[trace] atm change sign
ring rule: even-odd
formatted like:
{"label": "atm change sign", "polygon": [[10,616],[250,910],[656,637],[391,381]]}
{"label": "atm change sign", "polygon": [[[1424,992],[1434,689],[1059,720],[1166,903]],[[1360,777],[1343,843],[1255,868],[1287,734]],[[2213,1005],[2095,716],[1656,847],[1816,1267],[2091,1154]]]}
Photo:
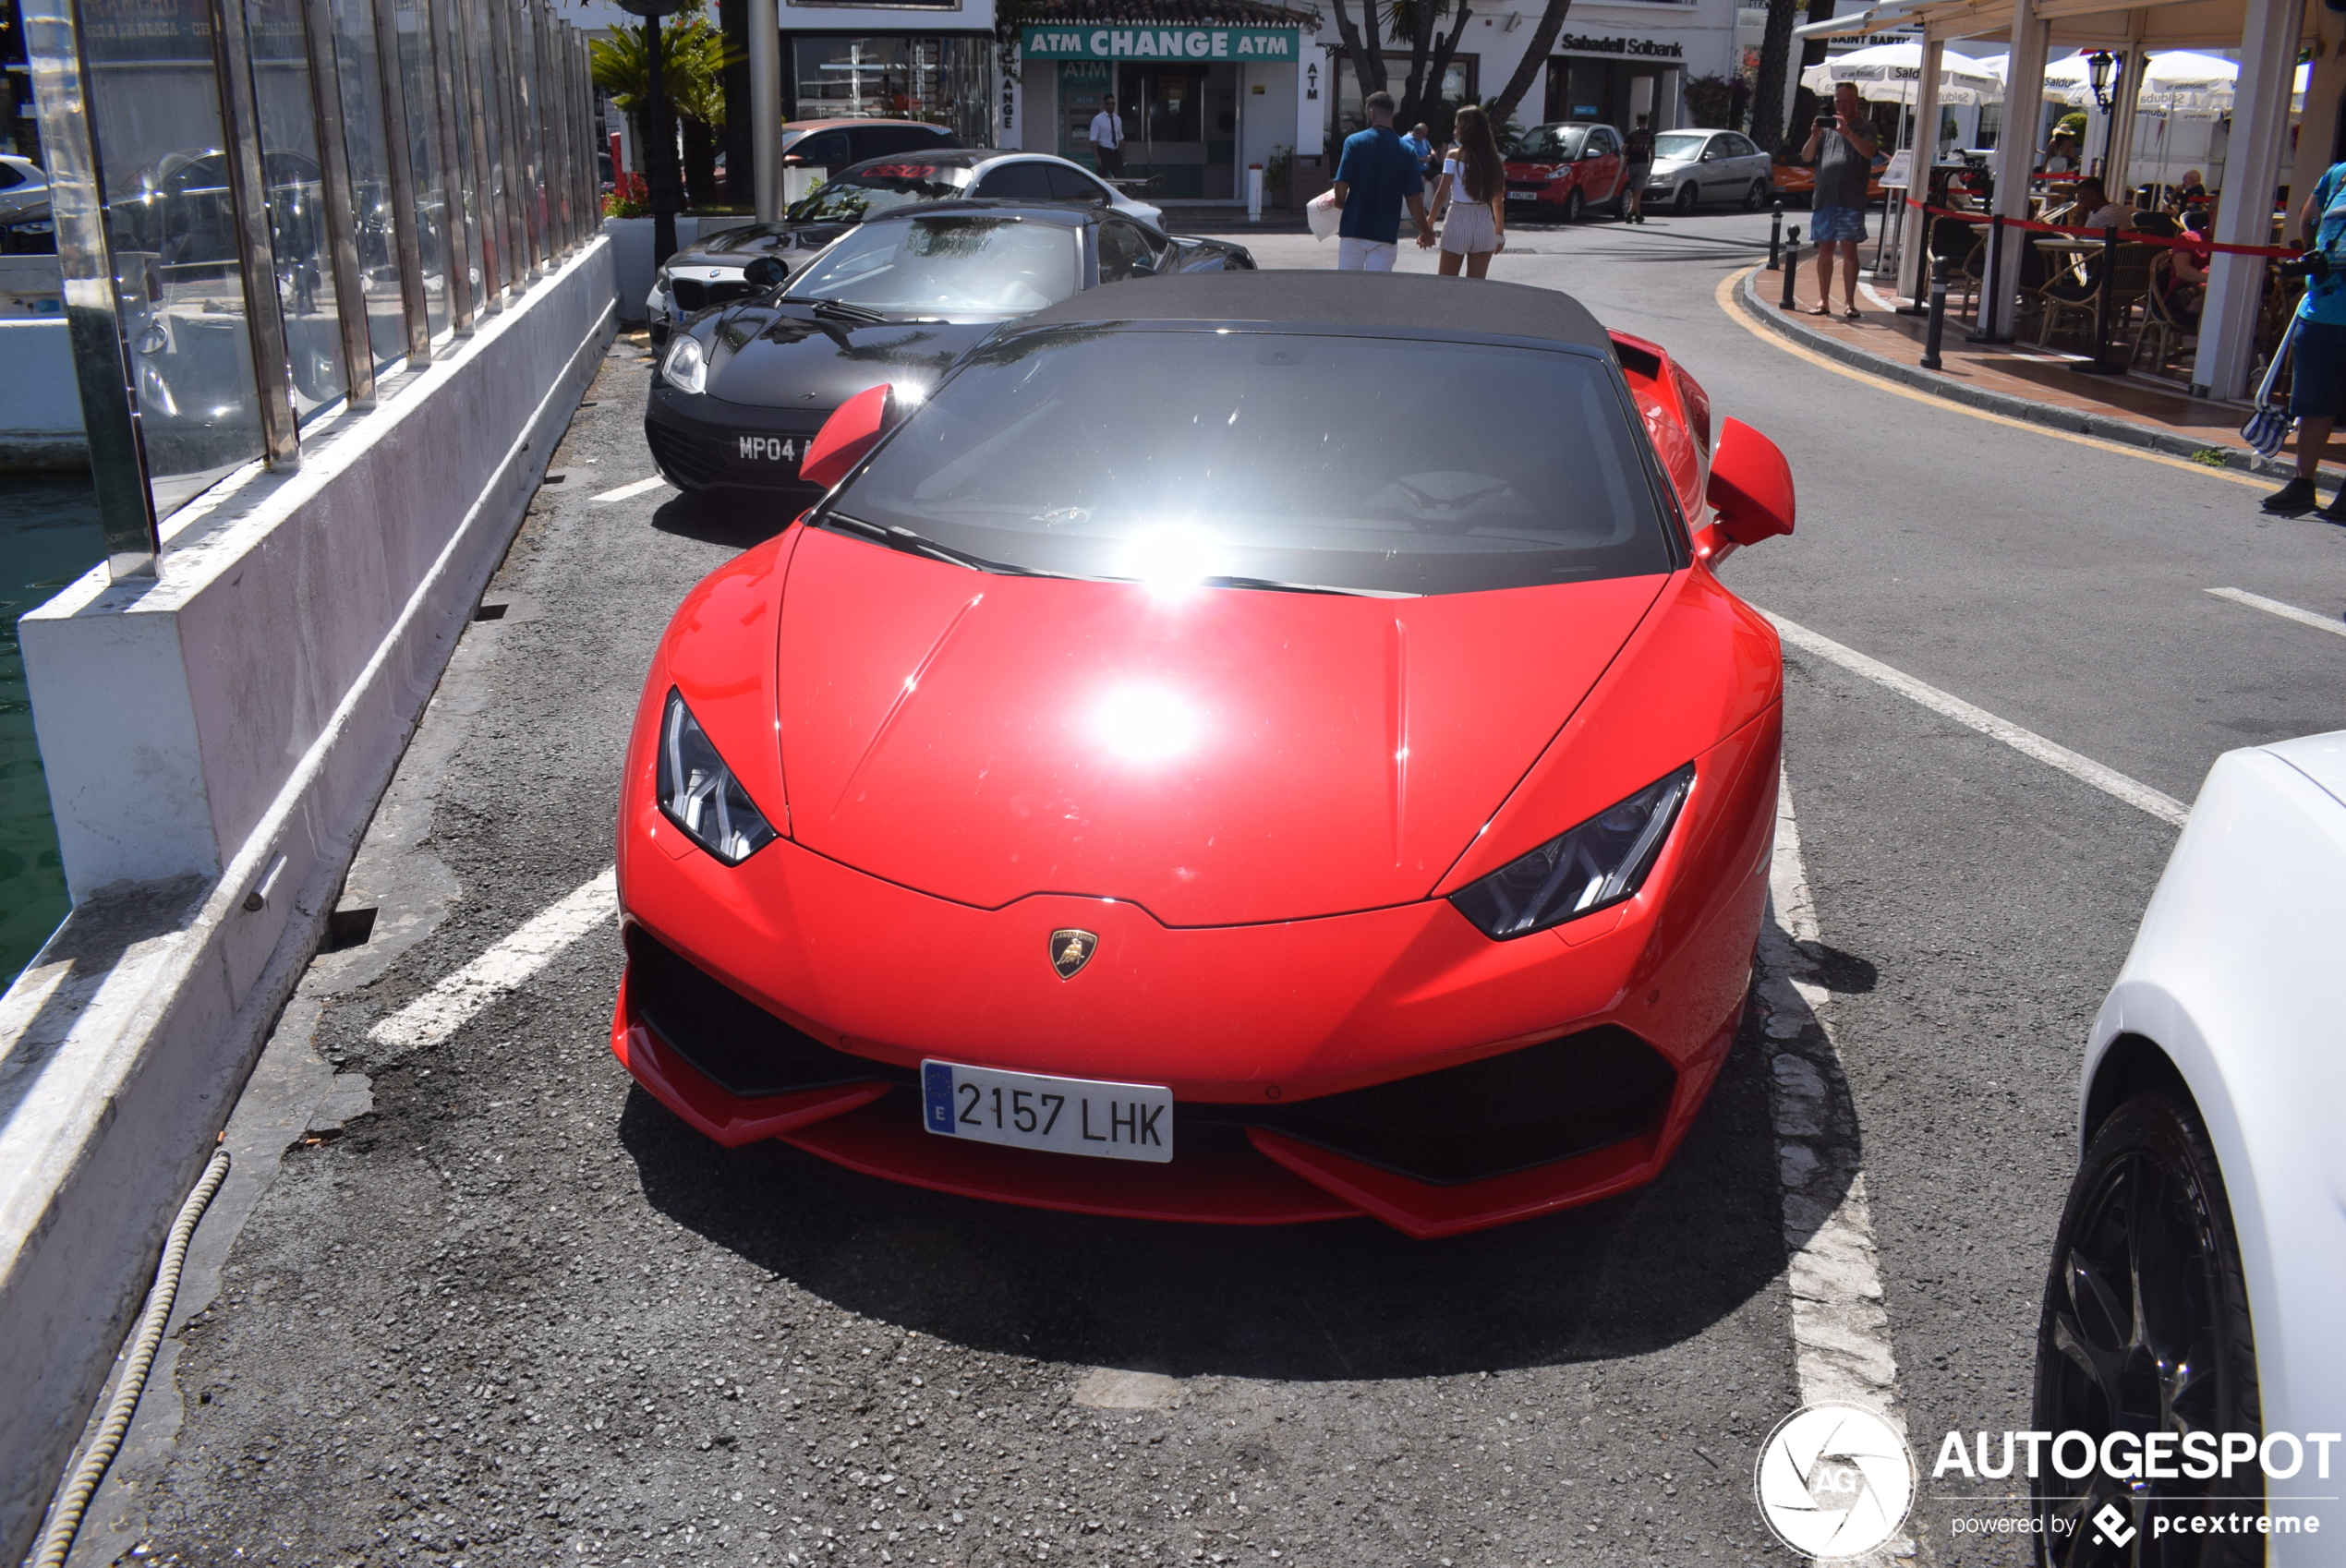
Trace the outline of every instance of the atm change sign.
{"label": "atm change sign", "polygon": [[1218,60],[1295,63],[1300,58],[1300,31],[1293,29],[1183,28],[1109,27],[1060,25],[1028,27],[1022,30],[1022,50],[1027,59],[1119,60],[1123,59]]}

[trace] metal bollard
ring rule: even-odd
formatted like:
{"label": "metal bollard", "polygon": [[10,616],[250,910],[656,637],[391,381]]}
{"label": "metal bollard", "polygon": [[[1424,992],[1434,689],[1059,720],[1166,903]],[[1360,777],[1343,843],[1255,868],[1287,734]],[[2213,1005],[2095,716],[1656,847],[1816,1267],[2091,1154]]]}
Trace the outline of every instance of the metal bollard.
{"label": "metal bollard", "polygon": [[2011,332],[1999,331],[1999,303],[2004,238],[2004,217],[2000,213],[1991,215],[1981,275],[1978,308],[1975,330],[1967,335],[1967,341],[1977,343],[2011,342]]}
{"label": "metal bollard", "polygon": [[1778,271],[1781,267],[1781,247],[1784,224],[1784,207],[1781,199],[1772,201],[1772,215],[1767,271]]}
{"label": "metal bollard", "polygon": [[1934,259],[1929,292],[1929,304],[1925,349],[1919,363],[1925,368],[1935,370],[1941,368],[1941,346],[1950,272],[1953,261],[1944,256]]}
{"label": "metal bollard", "polygon": [[1783,259],[1784,286],[1780,308],[1788,311],[1795,309],[1798,255],[1800,247],[1800,228],[1795,224],[1787,231],[1786,248]]}

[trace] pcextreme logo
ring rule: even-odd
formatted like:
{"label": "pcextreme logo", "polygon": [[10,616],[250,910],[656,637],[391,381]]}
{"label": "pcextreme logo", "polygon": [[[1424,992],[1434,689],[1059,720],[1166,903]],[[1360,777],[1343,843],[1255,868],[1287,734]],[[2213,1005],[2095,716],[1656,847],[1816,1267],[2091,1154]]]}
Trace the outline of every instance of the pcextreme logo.
{"label": "pcextreme logo", "polygon": [[1825,1403],[1805,1406],[1774,1427],[1761,1449],[1755,1474],[1755,1497],[1763,1518],[1784,1545],[1806,1556],[1830,1561],[1858,1556],[1880,1548],[1896,1536],[1913,1502],[1917,1468],[1901,1433],[1879,1413],[1855,1405]]}

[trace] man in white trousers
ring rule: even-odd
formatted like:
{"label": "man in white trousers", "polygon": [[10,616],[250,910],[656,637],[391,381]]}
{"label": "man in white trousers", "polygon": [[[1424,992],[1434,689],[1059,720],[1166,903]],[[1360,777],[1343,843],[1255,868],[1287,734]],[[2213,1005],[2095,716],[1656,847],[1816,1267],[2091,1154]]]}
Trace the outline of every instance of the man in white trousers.
{"label": "man in white trousers", "polygon": [[1391,271],[1397,258],[1399,213],[1405,201],[1416,225],[1420,248],[1432,248],[1436,239],[1423,199],[1423,180],[1416,160],[1391,127],[1397,107],[1389,92],[1371,93],[1363,105],[1371,124],[1345,140],[1334,186],[1334,202],[1343,214],[1339,226],[1337,270]]}

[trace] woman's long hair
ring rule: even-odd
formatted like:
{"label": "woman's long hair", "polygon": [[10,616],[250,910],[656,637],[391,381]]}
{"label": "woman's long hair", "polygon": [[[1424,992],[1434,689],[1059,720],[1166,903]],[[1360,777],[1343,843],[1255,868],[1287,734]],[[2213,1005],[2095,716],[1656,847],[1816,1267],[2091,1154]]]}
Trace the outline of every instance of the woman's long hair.
{"label": "woman's long hair", "polygon": [[1464,193],[1468,199],[1480,203],[1489,201],[1505,187],[1505,165],[1485,111],[1479,105],[1461,106],[1455,115],[1453,140],[1462,166]]}

